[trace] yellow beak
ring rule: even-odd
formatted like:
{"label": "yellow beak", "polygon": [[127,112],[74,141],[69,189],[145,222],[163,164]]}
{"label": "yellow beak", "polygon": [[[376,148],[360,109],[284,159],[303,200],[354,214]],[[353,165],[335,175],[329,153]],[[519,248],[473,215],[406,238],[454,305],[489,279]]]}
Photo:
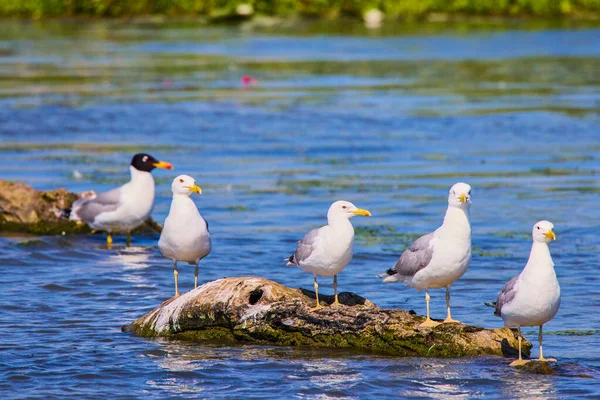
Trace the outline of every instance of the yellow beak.
{"label": "yellow beak", "polygon": [[359,208],[352,212],[356,215],[365,216],[371,216],[371,213],[367,210]]}
{"label": "yellow beak", "polygon": [[153,164],[154,167],[159,168],[170,170],[173,170],[173,167],[171,163],[164,161],[160,161],[158,162]]}
{"label": "yellow beak", "polygon": [[459,198],[460,202],[462,203],[466,203],[467,199],[467,196],[463,193],[462,193]]}
{"label": "yellow beak", "polygon": [[547,238],[552,239],[550,240],[555,240],[556,238],[556,237],[555,233],[551,230],[547,232],[543,235]]}
{"label": "yellow beak", "polygon": [[193,184],[195,185],[189,186],[187,187],[190,191],[195,193],[200,194],[202,193],[202,189],[197,185]]}

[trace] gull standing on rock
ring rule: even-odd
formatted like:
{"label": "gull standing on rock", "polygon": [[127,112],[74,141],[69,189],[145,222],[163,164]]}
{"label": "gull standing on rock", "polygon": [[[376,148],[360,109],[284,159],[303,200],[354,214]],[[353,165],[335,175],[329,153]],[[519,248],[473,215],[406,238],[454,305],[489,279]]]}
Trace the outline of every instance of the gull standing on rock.
{"label": "gull standing on rock", "polygon": [[314,277],[314,287],[316,295],[316,306],[314,310],[322,308],[319,302],[317,276],[335,276],[333,280],[335,299],[331,306],[339,306],[337,290],[337,276],[348,264],[352,260],[353,252],[354,229],[349,219],[356,215],[368,216],[372,214],[367,210],[358,208],[352,203],[345,201],[337,201],[330,206],[327,214],[328,224],[320,228],[312,230],[300,240],[296,250],[287,260],[288,267],[295,265],[308,272],[312,273]]}
{"label": "gull standing on rock", "polygon": [[430,319],[430,313],[428,288],[446,288],[447,317],[443,323],[459,323],[452,318],[450,308],[450,286],[466,272],[471,259],[471,231],[469,210],[471,205],[471,186],[465,183],[457,183],[449,190],[448,207],[442,225],[433,232],[419,238],[409,247],[404,251],[394,266],[385,273],[377,276],[385,282],[393,282],[404,281],[405,285],[421,290],[425,289],[426,309],[427,315],[426,320],[419,326],[426,327],[433,327],[440,324]]}
{"label": "gull standing on rock", "polygon": [[208,255],[211,250],[211,242],[208,224],[200,214],[198,209],[190,197],[192,193],[202,194],[201,188],[195,184],[195,180],[187,175],[181,175],[174,179],[172,186],[173,197],[170,210],[163,227],[158,244],[160,251],[164,257],[172,260],[174,264],[175,297],[179,296],[178,285],[178,277],[177,260],[195,264],[195,270],[194,289],[198,283],[198,269],[199,261]]}
{"label": "gull standing on rock", "polygon": [[73,203],[69,218],[73,220],[86,222],[91,228],[107,231],[107,248],[112,248],[112,231],[123,231],[127,233],[127,246],[130,246],[130,232],[144,222],[150,215],[153,206],[155,193],[155,183],[150,171],[156,168],[172,170],[173,166],[167,162],[157,160],[148,154],[140,153],[133,156],[130,166],[131,180],[122,186],[100,194],[90,191]]}
{"label": "gull standing on rock", "polygon": [[539,361],[557,361],[553,359],[547,359],[543,357],[542,340],[542,331],[543,325],[555,316],[560,306],[560,288],[554,268],[554,264],[550,253],[548,243],[556,239],[555,233],[553,231],[554,225],[548,221],[540,221],[534,225],[532,233],[533,243],[528,261],[522,272],[507,283],[499,293],[497,302],[485,304],[496,308],[494,314],[502,318],[506,327],[518,327],[519,358],[509,365],[514,366],[522,365],[530,361],[522,359],[521,350],[522,336],[520,326],[539,326],[538,338],[540,348]]}

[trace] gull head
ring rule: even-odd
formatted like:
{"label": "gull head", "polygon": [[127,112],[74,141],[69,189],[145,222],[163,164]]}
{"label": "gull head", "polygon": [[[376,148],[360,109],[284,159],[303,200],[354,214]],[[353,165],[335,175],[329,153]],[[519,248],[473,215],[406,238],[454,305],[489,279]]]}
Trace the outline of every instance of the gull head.
{"label": "gull head", "polygon": [[371,216],[371,214],[368,210],[364,209],[357,208],[353,203],[346,201],[341,200],[333,203],[330,207],[328,213],[328,220],[335,219],[344,218],[349,219],[356,215],[365,216]]}
{"label": "gull head", "polygon": [[471,186],[465,183],[460,182],[453,185],[450,189],[449,193],[448,202],[449,206],[450,206],[462,209],[466,209],[470,208],[471,204]]}
{"label": "gull head", "polygon": [[550,221],[543,220],[536,223],[533,228],[532,233],[533,240],[537,242],[549,243],[557,238],[553,230],[554,226]]}
{"label": "gull head", "polygon": [[160,161],[156,159],[150,155],[145,153],[139,153],[134,155],[130,164],[134,168],[139,171],[150,172],[156,168],[160,168],[170,170],[174,169],[171,163],[164,161]]}
{"label": "gull head", "polygon": [[190,195],[193,193],[201,194],[202,192],[201,188],[195,184],[195,179],[187,175],[178,175],[174,180],[172,184],[172,190],[173,194]]}

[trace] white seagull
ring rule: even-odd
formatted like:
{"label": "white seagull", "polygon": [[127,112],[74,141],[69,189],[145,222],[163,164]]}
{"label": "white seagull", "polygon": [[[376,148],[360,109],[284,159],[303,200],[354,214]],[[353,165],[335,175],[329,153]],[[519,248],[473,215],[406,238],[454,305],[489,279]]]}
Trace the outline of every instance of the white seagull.
{"label": "white seagull", "polygon": [[496,308],[494,314],[502,318],[506,327],[518,327],[519,358],[509,365],[514,366],[523,365],[530,360],[522,360],[521,349],[522,336],[520,326],[539,326],[538,338],[540,348],[539,361],[557,361],[553,359],[547,359],[543,357],[542,340],[542,331],[543,325],[555,316],[560,306],[560,288],[554,268],[554,264],[550,253],[548,243],[556,239],[555,233],[553,231],[554,225],[548,221],[539,221],[534,225],[532,233],[533,243],[528,261],[522,272],[517,276],[511,279],[500,291],[496,302],[485,304]]}
{"label": "white seagull", "polygon": [[328,224],[320,228],[312,230],[301,239],[295,251],[287,260],[287,266],[295,265],[308,272],[312,273],[314,277],[314,287],[316,295],[316,306],[313,310],[322,308],[319,302],[317,276],[335,276],[333,280],[335,299],[331,306],[339,306],[337,291],[337,274],[343,270],[351,260],[353,255],[353,249],[354,229],[349,219],[356,215],[368,216],[372,214],[367,210],[358,208],[352,203],[345,201],[336,201],[330,207],[327,214]]}
{"label": "white seagull", "polygon": [[111,233],[115,231],[127,233],[127,246],[130,246],[130,232],[141,224],[149,217],[153,207],[155,192],[155,182],[150,172],[155,168],[172,170],[173,166],[169,162],[159,161],[146,153],[140,153],[133,156],[130,166],[131,180],[127,183],[119,187],[97,195],[94,191],[87,192],[79,199],[73,203],[69,219],[86,222],[92,228],[108,232],[107,241],[107,246],[110,250],[112,243]]}
{"label": "white seagull", "polygon": [[208,224],[201,215],[194,202],[190,197],[191,193],[202,194],[201,188],[195,184],[195,180],[187,175],[181,175],[174,179],[172,186],[173,197],[170,210],[163,227],[158,244],[160,251],[164,257],[172,260],[174,264],[175,297],[179,296],[177,261],[187,262],[195,265],[194,289],[198,284],[198,269],[199,261],[208,255],[211,250],[211,242]]}
{"label": "white seagull", "polygon": [[451,318],[450,303],[450,286],[466,272],[471,259],[471,231],[469,210],[471,205],[471,186],[465,183],[457,183],[449,190],[448,207],[442,225],[433,232],[419,238],[409,247],[402,254],[394,266],[385,273],[377,276],[384,279],[384,282],[393,282],[404,281],[405,285],[421,290],[425,289],[427,319],[419,326],[426,327],[433,327],[440,324],[430,319],[429,300],[428,288],[446,288],[447,317],[443,322],[448,323],[460,322]]}

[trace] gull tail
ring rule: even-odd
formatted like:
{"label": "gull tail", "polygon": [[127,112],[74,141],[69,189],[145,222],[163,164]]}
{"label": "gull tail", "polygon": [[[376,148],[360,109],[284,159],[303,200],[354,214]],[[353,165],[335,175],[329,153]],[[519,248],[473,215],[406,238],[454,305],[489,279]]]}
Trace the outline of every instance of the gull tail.
{"label": "gull tail", "polygon": [[383,282],[386,283],[397,282],[401,281],[405,278],[397,273],[396,269],[390,268],[385,273],[377,275],[377,278],[383,279]]}
{"label": "gull tail", "polygon": [[83,205],[96,198],[97,194],[92,190],[80,194],[78,200],[74,201],[70,209],[63,210],[63,214],[71,220],[78,221],[82,220],[78,214],[78,212]]}
{"label": "gull tail", "polygon": [[284,258],[284,261],[288,261],[286,265],[287,266],[295,266],[297,265],[294,259],[294,254],[293,254],[288,258]]}
{"label": "gull tail", "polygon": [[489,307],[491,307],[495,308],[497,304],[497,302],[485,302],[484,304]]}

